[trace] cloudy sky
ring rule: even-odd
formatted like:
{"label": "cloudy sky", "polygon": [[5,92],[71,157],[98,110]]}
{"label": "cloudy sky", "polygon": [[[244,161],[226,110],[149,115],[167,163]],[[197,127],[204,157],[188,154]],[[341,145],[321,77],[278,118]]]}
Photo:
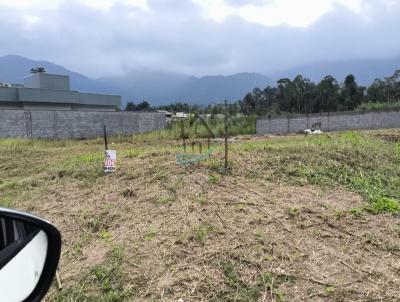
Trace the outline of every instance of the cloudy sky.
{"label": "cloudy sky", "polygon": [[230,74],[243,71],[263,73],[267,74],[294,66],[315,62],[359,59],[364,58],[391,58],[400,55],[400,0],[0,0],[0,16],[1,40],[0,55],[15,54],[31,58],[48,60],[93,77],[109,75],[122,75],[130,71],[143,69],[169,71],[196,75],[215,74]]}

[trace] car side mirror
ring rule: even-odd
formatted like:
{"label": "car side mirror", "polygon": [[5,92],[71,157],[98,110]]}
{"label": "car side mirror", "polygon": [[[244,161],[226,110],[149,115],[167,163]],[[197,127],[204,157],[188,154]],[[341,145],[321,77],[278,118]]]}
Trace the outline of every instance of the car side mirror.
{"label": "car side mirror", "polygon": [[0,296],[2,302],[36,301],[40,301],[47,292],[55,275],[60,256],[61,248],[61,236],[59,231],[52,225],[44,220],[32,215],[8,209],[0,208]]}

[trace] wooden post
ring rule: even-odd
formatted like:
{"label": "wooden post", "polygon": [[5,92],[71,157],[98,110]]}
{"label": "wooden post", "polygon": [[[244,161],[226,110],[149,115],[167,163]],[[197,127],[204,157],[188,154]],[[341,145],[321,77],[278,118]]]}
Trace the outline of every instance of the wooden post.
{"label": "wooden post", "polygon": [[32,117],[32,113],[30,109],[29,113],[30,123],[30,136],[32,142],[33,140],[33,130]]}
{"label": "wooden post", "polygon": [[211,157],[210,148],[210,135],[209,135],[207,140],[208,150],[207,148],[208,155],[208,159],[212,158]]}
{"label": "wooden post", "polygon": [[106,125],[104,125],[104,138],[105,150],[108,150],[107,134],[106,129]]}
{"label": "wooden post", "polygon": [[225,153],[224,168],[226,172],[228,169],[228,119],[227,100],[225,100],[224,103],[224,121],[225,147]]}
{"label": "wooden post", "polygon": [[180,124],[181,128],[181,137],[183,141],[184,154],[185,152],[186,154],[186,144],[185,135],[184,122],[182,119]]}

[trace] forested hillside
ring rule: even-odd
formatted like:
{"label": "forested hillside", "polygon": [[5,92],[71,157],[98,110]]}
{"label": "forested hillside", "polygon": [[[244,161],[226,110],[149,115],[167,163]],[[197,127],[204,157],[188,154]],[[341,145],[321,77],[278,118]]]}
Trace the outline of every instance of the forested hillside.
{"label": "forested hillside", "polygon": [[[359,85],[354,75],[350,74],[341,82],[329,75],[324,77],[320,82],[316,83],[301,75],[296,76],[294,79],[285,78],[278,80],[275,86],[268,86],[264,88],[255,88],[250,92],[246,94],[244,98],[228,105],[228,109],[230,114],[278,115],[284,113],[297,113],[301,114],[327,112],[379,109],[400,109],[400,70],[396,70],[394,74],[383,79],[377,79],[368,87]],[[204,113],[218,114],[224,112],[224,107],[222,104],[210,105],[206,107],[192,106],[187,104],[176,103],[168,106],[162,106],[161,109],[165,109],[173,111],[198,111]]]}

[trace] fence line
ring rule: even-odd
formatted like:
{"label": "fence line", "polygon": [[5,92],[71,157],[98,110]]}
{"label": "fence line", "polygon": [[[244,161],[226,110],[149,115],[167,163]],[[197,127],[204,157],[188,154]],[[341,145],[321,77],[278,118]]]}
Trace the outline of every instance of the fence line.
{"label": "fence line", "polygon": [[362,112],[358,113],[344,112],[316,114],[302,115],[297,115],[278,118],[258,118],[256,124],[256,131],[257,135],[274,134],[284,134],[301,132],[314,126],[324,131],[337,131],[363,129],[400,128],[400,111],[379,111],[377,112]]}
{"label": "fence line", "polygon": [[118,112],[96,111],[72,111],[50,110],[23,110],[5,109],[0,111],[0,137],[43,138],[87,138],[91,137],[102,136],[104,124],[107,126],[107,130],[110,135],[140,133],[158,129],[164,128],[166,124],[165,116],[163,113],[149,112]]}

